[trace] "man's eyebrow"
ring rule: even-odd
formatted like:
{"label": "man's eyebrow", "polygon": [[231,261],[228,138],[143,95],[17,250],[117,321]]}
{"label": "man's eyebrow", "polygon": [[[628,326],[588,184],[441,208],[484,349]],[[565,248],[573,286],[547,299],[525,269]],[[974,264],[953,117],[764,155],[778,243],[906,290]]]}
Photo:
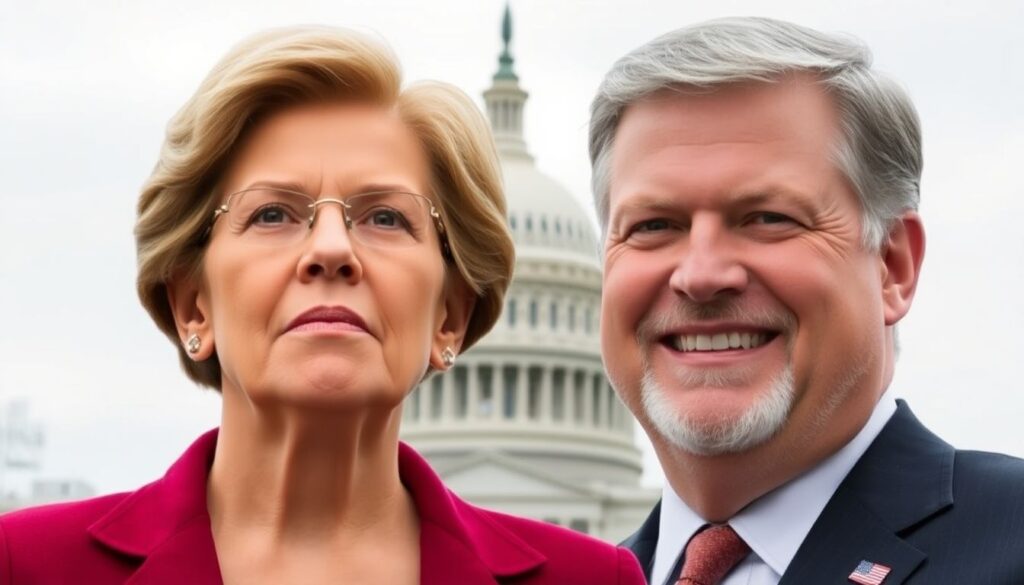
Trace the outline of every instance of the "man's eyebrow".
{"label": "man's eyebrow", "polygon": [[632,197],[628,202],[623,203],[612,208],[612,219],[615,219],[624,212],[638,211],[669,212],[677,212],[681,206],[679,202],[675,199],[670,197],[663,197],[647,195],[640,195]]}
{"label": "man's eyebrow", "polygon": [[767,188],[743,191],[733,195],[728,195],[725,199],[727,204],[748,207],[753,207],[782,202],[795,205],[803,211],[813,215],[817,208],[814,203],[815,199],[807,194],[799,191],[779,186],[772,186]]}

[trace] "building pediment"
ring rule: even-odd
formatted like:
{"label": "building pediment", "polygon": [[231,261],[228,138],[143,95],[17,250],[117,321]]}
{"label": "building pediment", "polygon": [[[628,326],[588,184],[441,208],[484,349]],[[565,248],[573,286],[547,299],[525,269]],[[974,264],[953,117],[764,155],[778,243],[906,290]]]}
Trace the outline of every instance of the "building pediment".
{"label": "building pediment", "polygon": [[574,501],[597,499],[597,495],[588,488],[571,484],[529,467],[497,453],[485,453],[473,455],[440,471],[446,486],[461,496],[471,501],[478,498],[494,498],[499,492],[502,497],[513,499],[531,499],[558,500],[563,498]]}

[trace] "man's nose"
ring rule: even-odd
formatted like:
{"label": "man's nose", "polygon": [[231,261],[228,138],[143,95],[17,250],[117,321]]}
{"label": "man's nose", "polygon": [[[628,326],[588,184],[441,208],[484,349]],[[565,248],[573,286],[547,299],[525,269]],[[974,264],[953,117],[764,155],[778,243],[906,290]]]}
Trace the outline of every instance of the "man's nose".
{"label": "man's nose", "polygon": [[689,297],[693,302],[702,303],[713,301],[723,296],[740,294],[748,287],[749,275],[744,265],[736,242],[722,219],[711,215],[695,215],[688,234],[686,243],[670,278],[670,286],[677,293]]}

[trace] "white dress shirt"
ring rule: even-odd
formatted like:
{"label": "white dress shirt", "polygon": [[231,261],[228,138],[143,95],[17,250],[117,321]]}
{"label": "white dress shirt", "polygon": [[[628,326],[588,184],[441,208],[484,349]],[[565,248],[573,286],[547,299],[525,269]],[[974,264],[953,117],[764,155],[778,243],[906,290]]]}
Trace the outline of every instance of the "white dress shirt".
{"label": "white dress shirt", "polygon": [[[840,484],[896,411],[895,399],[887,392],[879,401],[868,421],[857,435],[838,451],[807,472],[754,501],[729,520],[729,524],[753,551],[722,581],[721,585],[777,585],[812,526]],[[669,575],[689,539],[707,522],[688,507],[666,482],[662,497],[659,532],[651,578],[651,584],[673,583],[677,575]]]}

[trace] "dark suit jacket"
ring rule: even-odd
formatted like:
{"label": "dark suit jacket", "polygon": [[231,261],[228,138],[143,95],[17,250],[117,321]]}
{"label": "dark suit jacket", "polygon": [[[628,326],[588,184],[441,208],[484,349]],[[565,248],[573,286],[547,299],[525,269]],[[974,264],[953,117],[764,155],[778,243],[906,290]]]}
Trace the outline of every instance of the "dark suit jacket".
{"label": "dark suit jacket", "polygon": [[[1024,585],[1024,461],[1004,455],[956,450],[926,429],[914,416],[903,401],[898,401],[897,411],[839,487],[811,529],[781,580],[779,585],[849,585],[848,576],[862,559],[892,568],[882,585]],[[635,552],[649,577],[658,536],[660,503],[639,530],[622,544]]]}
{"label": "dark suit jacket", "polygon": [[[79,502],[23,510],[0,517],[0,583],[5,585],[66,584],[203,584],[222,583],[206,505],[206,484],[216,442],[216,431],[209,432],[194,443],[163,478],[134,492],[107,496]],[[447,490],[425,461],[404,443],[400,449],[399,464],[402,481],[413,497],[420,518],[421,583],[435,585],[515,584],[520,585],[610,584],[642,585],[645,581],[631,552],[558,527],[484,510],[465,503]]]}

